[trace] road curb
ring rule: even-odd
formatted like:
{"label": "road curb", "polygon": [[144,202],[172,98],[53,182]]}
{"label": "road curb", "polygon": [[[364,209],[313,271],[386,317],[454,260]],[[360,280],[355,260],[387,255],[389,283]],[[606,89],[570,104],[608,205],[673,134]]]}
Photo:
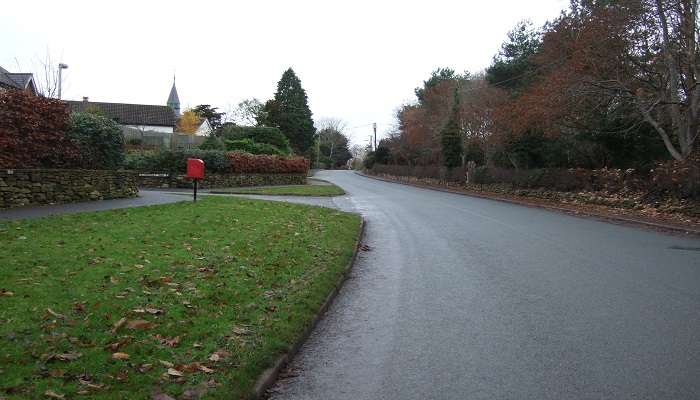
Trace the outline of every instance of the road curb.
{"label": "road curb", "polygon": [[593,217],[603,221],[612,223],[617,222],[623,224],[640,226],[677,234],[681,234],[700,237],[700,230],[678,226],[664,224],[617,216],[606,215],[584,210],[574,210],[550,205],[530,203],[525,201],[521,201],[498,197],[494,197],[477,193],[469,193],[461,191],[427,185],[404,182],[387,178],[378,177],[369,175],[356,171],[358,175],[371,179],[431,190],[497,201],[524,206],[550,210],[581,217]]}
{"label": "road curb", "polygon": [[331,293],[327,297],[323,304],[310,323],[290,350],[276,359],[272,366],[264,371],[257,379],[253,389],[253,398],[258,399],[265,398],[266,391],[275,384],[281,370],[292,361],[294,357],[309,337],[314,329],[323,317],[340,291],[350,272],[354,266],[362,241],[364,238],[366,223],[362,216],[361,225],[359,234],[355,242],[353,253],[351,258]]}

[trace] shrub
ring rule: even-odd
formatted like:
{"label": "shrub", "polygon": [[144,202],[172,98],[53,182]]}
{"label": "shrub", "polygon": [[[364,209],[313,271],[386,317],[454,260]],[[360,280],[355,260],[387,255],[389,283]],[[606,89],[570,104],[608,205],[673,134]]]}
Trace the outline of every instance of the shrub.
{"label": "shrub", "polygon": [[201,150],[225,150],[226,148],[222,140],[214,135],[210,135],[197,147]]}
{"label": "shrub", "polygon": [[236,140],[249,139],[258,144],[262,144],[263,143],[274,146],[279,150],[281,154],[286,155],[290,154],[291,152],[289,141],[287,137],[278,129],[273,127],[248,127],[242,126],[226,125],[219,130],[219,136],[225,140]]}
{"label": "shrub", "polygon": [[67,136],[77,142],[80,152],[80,164],[83,168],[90,169],[116,169],[122,167],[124,160],[124,140],[119,125],[114,121],[106,117],[91,113],[76,112],[71,114],[70,118],[71,124],[71,128]]}
{"label": "shrub", "polygon": [[275,146],[265,143],[257,143],[250,139],[240,139],[238,140],[226,140],[226,149],[230,151],[235,151],[244,152],[252,154],[282,155],[286,155]]}
{"label": "shrub", "polygon": [[286,158],[278,156],[268,155],[254,155],[246,153],[234,152],[229,152],[227,155],[233,172],[242,173],[307,173],[309,168],[309,160],[301,157],[290,158]]}
{"label": "shrub", "polygon": [[13,90],[0,91],[0,168],[67,168],[79,166],[79,150],[77,144],[66,135],[70,127],[68,110],[66,104],[58,100],[29,95],[21,91]]}
{"label": "shrub", "polygon": [[135,152],[127,154],[124,165],[128,169],[147,172],[186,173],[186,159],[191,158],[198,158],[204,160],[206,172],[219,173],[307,173],[309,166],[309,161],[303,158],[289,158],[271,155],[256,155],[238,152],[228,152],[212,150],[189,150],[185,151],[164,151],[152,153],[148,152]]}

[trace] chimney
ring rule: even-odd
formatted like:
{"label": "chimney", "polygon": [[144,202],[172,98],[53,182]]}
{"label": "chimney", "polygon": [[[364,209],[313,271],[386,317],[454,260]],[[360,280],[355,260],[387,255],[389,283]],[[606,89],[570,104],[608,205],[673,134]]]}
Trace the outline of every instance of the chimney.
{"label": "chimney", "polygon": [[88,102],[88,98],[89,99],[87,96],[83,96],[83,102]]}

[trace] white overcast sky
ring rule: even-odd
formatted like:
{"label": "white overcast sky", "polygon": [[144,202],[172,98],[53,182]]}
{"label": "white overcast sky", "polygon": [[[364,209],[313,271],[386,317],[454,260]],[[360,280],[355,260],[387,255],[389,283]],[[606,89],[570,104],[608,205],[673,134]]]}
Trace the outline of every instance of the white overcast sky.
{"label": "white overcast sky", "polygon": [[413,99],[413,90],[437,67],[450,67],[458,71],[478,72],[487,66],[512,27],[520,20],[530,19],[538,26],[555,17],[567,6],[569,0],[354,1],[263,1],[127,1],[16,0],[5,1],[0,9],[0,65],[12,72],[31,72],[49,51],[53,59],[70,65],[64,76],[64,99],[81,99],[84,95],[95,101],[155,104],[165,104],[171,86],[173,72],[177,73],[177,87],[183,107],[209,103],[224,110],[245,98],[256,97],[264,101],[272,96],[282,72],[290,66],[295,70],[307,92],[314,118],[333,117],[345,120],[354,143],[364,142],[371,132],[371,126],[351,128],[378,122],[380,135],[390,128],[396,107]]}

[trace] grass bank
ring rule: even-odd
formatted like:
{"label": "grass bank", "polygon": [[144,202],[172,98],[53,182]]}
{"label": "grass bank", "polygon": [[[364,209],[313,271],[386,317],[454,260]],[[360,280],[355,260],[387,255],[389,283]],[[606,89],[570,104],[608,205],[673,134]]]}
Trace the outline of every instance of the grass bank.
{"label": "grass bank", "polygon": [[330,292],[351,257],[361,224],[358,216],[329,209],[243,199],[208,197],[197,203],[182,203],[0,223],[0,356],[0,396],[8,399],[33,398],[148,399],[161,396],[219,399],[242,398],[249,393],[258,375],[293,344]]}
{"label": "grass bank", "polygon": [[211,190],[212,193],[248,194],[269,195],[309,196],[337,196],[344,195],[345,191],[336,185],[330,184],[320,184],[314,185],[310,184],[304,185],[290,185],[254,188],[236,188],[221,190]]}

